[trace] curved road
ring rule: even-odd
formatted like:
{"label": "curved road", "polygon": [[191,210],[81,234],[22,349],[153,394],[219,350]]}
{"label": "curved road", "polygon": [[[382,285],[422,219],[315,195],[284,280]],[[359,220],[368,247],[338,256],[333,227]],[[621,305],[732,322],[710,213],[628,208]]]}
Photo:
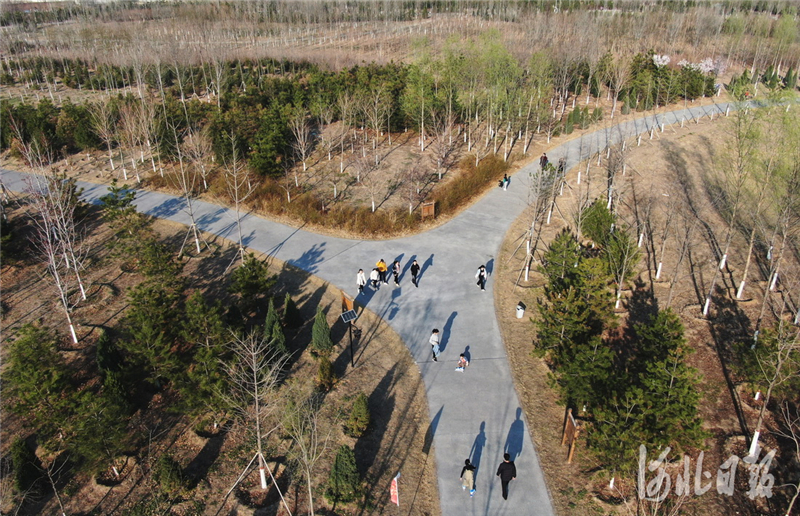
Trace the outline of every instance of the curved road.
{"label": "curved road", "polygon": [[[495,314],[491,276],[484,293],[477,287],[474,275],[478,266],[485,263],[490,274],[508,227],[526,208],[530,174],[537,165],[529,164],[514,175],[507,191],[495,188],[448,223],[421,234],[387,241],[349,240],[318,235],[250,215],[241,220],[247,246],[306,270],[355,296],[355,274],[360,267],[368,273],[380,257],[389,264],[397,258],[403,267],[400,288],[390,284],[373,293],[369,286],[357,301],[385,319],[404,341],[421,370],[429,404],[430,430],[435,448],[441,509],[444,516],[481,515],[555,515],[554,509],[528,429],[529,422],[520,407]],[[611,144],[661,126],[726,113],[727,103],[696,107],[630,121],[571,140],[549,151],[552,163],[565,156],[568,168]],[[136,205],[141,212],[186,224],[190,223],[181,198],[154,192],[138,191]],[[201,229],[236,241],[235,219],[225,207],[195,201],[196,219]],[[505,450],[514,455],[518,478],[510,484],[509,500],[503,501],[495,473]],[[474,499],[461,490],[458,475],[467,456],[478,466]],[[23,191],[25,174],[0,169],[0,180],[10,190]],[[428,338],[433,327],[441,329],[442,354],[438,362],[432,362]],[[86,199],[94,202],[108,191],[105,185],[81,183]],[[413,258],[422,266],[418,289],[412,285],[408,269]],[[464,374],[453,371],[460,353],[467,351],[472,363]],[[411,499],[413,486],[400,479],[401,502]],[[513,305],[501,309],[514,310]]]}

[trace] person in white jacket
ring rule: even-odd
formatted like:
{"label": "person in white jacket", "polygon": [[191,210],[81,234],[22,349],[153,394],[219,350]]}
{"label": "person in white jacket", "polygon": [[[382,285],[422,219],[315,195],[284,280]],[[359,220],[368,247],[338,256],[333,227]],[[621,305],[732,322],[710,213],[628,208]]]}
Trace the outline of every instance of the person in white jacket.
{"label": "person in white jacket", "polygon": [[363,269],[359,269],[357,275],[357,283],[359,294],[363,293],[364,286],[365,286],[367,281]]}
{"label": "person in white jacket", "polygon": [[378,288],[380,276],[377,268],[373,268],[373,269],[370,274],[370,279],[372,286],[372,288],[377,290]]}
{"label": "person in white jacket", "polygon": [[477,286],[479,286],[482,291],[484,291],[486,282],[487,274],[486,270],[485,265],[481,265],[477,271],[475,277],[477,280]]}

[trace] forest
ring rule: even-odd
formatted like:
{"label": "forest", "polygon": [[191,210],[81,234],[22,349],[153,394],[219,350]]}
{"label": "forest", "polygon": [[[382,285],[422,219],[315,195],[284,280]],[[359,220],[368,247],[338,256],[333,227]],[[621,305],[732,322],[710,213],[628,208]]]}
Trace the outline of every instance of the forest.
{"label": "forest", "polygon": [[[719,349],[737,385],[752,387],[765,397],[754,429],[790,457],[797,442],[798,341],[795,292],[796,164],[792,111],[800,54],[795,6],[790,2],[548,1],[351,2],[322,0],[306,2],[52,4],[29,12],[4,5],[0,22],[0,145],[4,166],[25,168],[45,178],[31,184],[24,200],[4,195],[1,233],[4,277],[38,275],[53,294],[47,318],[19,316],[13,300],[3,300],[4,420],[12,413],[13,440],[4,422],[5,497],[21,514],[69,504],[90,478],[101,485],[120,485],[134,456],[138,477],[161,488],[146,494],[125,514],[151,514],[182,503],[198,514],[226,503],[215,489],[199,489],[204,475],[160,448],[184,424],[208,443],[234,430],[244,433],[219,476],[233,481],[245,468],[284,470],[280,490],[253,497],[266,482],[255,474],[232,497],[260,507],[381,513],[386,502],[364,474],[378,468],[363,458],[384,446],[361,437],[375,431],[376,397],[340,383],[344,360],[332,310],[318,299],[295,300],[285,279],[298,271],[274,273],[265,259],[248,253],[241,232],[228,248],[208,243],[191,214],[194,199],[212,200],[242,213],[251,210],[297,225],[362,237],[387,237],[428,228],[421,206],[433,202],[437,217],[452,216],[548,145],[618,123],[721,98],[738,106],[725,127],[729,144],[704,181],[718,224],[690,219],[691,205],[640,204],[629,197],[625,143],[596,156],[603,179],[575,189],[563,231],[543,237],[568,178],[553,163],[534,179],[527,252],[518,274],[540,274],[542,285],[527,342],[531,353],[547,364],[552,392],[566,406],[583,408],[592,460],[610,472],[636,469],[635,442],[689,452],[717,445],[703,422],[701,375],[690,364],[694,345],[682,301],[691,280],[697,298],[690,316],[708,321],[730,341]],[[188,232],[168,239],[132,207],[135,187],[171,191],[185,199],[192,219]],[[79,172],[109,185],[99,207],[85,205],[74,182]],[[704,231],[712,236],[711,268],[686,271],[694,240]],[[747,299],[756,325],[733,328],[719,318],[737,299]],[[650,308],[631,309],[639,280],[668,287]],[[223,278],[224,288],[196,278],[206,268]],[[127,278],[122,286],[98,280],[101,269]],[[790,511],[797,497],[782,495],[776,506]],[[680,511],[683,499],[665,507]],[[789,472],[780,481],[797,484]]]}

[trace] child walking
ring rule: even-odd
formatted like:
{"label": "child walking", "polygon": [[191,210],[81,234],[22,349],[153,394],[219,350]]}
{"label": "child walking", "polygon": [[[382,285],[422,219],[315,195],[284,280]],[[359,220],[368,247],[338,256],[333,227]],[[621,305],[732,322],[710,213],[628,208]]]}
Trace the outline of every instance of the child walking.
{"label": "child walking", "polygon": [[470,459],[466,459],[465,464],[461,472],[460,478],[462,481],[462,490],[466,490],[469,489],[470,497],[473,497],[475,492],[474,477],[475,466],[471,464]]}

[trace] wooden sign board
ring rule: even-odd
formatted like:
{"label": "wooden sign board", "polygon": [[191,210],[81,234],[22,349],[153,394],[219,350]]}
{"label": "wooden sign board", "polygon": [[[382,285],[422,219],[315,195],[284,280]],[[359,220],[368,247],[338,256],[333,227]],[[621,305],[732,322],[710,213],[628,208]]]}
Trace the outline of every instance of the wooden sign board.
{"label": "wooden sign board", "polygon": [[348,311],[354,310],[354,302],[353,298],[349,297],[344,291],[341,291],[342,312],[344,313]]}
{"label": "wooden sign board", "polygon": [[435,202],[427,202],[422,204],[422,218],[424,219],[430,217],[435,219]]}

